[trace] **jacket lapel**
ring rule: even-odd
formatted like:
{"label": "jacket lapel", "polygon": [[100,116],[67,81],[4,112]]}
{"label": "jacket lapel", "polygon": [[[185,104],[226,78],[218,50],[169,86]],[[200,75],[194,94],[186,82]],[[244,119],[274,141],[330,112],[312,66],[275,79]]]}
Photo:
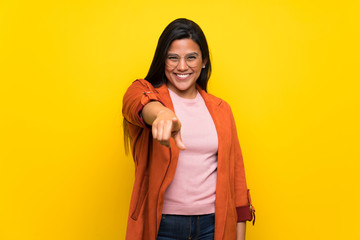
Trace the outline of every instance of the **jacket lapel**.
{"label": "jacket lapel", "polygon": [[225,126],[223,122],[223,118],[226,117],[224,114],[225,113],[220,106],[222,102],[222,100],[218,98],[214,97],[207,93],[198,86],[198,90],[203,98],[215,125],[218,137],[218,151],[217,174],[215,210],[215,214],[218,216],[215,221],[215,227],[217,230],[215,233],[215,239],[221,239],[223,235],[225,227],[223,223],[227,222],[226,221],[227,204],[228,200],[228,194],[226,186],[228,185],[227,179],[228,179],[226,168],[227,163],[226,162],[228,157],[225,150],[226,146],[227,138],[225,131],[225,129],[229,126]]}

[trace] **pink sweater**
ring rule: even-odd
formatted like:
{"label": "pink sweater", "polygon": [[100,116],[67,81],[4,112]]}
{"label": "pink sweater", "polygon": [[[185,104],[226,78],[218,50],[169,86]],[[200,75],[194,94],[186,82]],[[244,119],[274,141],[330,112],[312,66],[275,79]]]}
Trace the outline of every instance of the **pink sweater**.
{"label": "pink sweater", "polygon": [[182,124],[181,133],[182,139],[187,149],[180,152],[175,175],[173,180],[165,193],[165,198],[163,208],[163,214],[190,215],[197,215],[215,213],[215,199],[217,172],[217,159],[218,141],[216,129],[214,123],[202,97],[198,92],[194,99],[185,99],[180,97],[170,90],[169,90],[176,114]]}

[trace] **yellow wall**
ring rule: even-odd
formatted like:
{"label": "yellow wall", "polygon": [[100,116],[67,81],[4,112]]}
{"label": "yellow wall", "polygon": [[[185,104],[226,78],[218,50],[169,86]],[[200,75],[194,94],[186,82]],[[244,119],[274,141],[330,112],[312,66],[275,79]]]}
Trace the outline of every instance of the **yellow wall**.
{"label": "yellow wall", "polygon": [[0,129],[0,239],[38,240],[47,239],[101,240],[124,239],[128,207],[134,174],[134,167],[130,157],[125,156],[122,145],[121,102],[125,89],[134,79],[146,76],[159,36],[166,25],[177,17],[186,17],[198,22],[206,34],[212,53],[214,69],[209,88],[210,92],[228,101],[233,108],[245,160],[248,181],[257,215],[256,226],[247,225],[248,240],[273,239],[359,239],[359,175],[360,171],[359,132],[359,3],[355,0],[334,1],[276,0],[230,1],[112,1],[108,0],[88,1],[30,1],[2,0],[0,4],[0,100],[1,104]]}

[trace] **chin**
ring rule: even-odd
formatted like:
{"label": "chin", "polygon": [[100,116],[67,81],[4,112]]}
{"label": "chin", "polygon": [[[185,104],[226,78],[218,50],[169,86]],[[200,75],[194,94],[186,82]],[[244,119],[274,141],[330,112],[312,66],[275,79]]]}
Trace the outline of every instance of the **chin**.
{"label": "chin", "polygon": [[192,86],[192,84],[188,83],[176,83],[175,81],[174,87],[180,91],[185,91],[191,88]]}

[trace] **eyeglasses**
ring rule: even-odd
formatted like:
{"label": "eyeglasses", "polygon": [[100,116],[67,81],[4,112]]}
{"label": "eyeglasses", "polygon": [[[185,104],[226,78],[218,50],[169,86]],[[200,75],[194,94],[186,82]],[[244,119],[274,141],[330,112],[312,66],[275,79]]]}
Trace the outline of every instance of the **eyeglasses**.
{"label": "eyeglasses", "polygon": [[[200,56],[196,53],[191,53],[193,54],[186,55],[184,58],[187,65],[191,68],[197,67],[197,66],[201,64],[201,56]],[[169,54],[166,59],[165,62],[166,65],[171,68],[176,68],[180,62],[182,57],[181,57],[176,54]]]}

